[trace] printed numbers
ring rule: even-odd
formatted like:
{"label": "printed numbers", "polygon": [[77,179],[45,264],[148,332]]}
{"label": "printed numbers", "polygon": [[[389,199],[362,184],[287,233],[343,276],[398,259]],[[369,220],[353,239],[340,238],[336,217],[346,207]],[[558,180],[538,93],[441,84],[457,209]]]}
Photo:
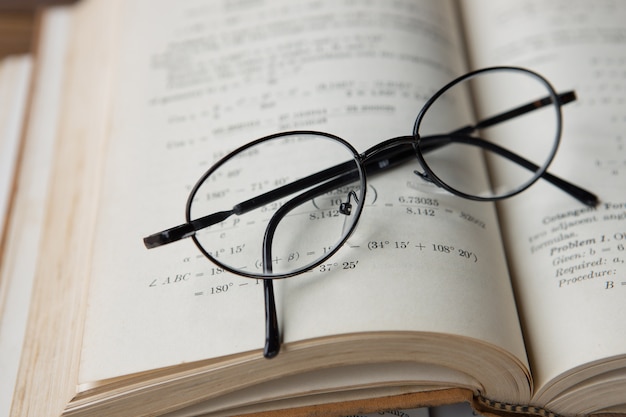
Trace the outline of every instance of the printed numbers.
{"label": "printed numbers", "polygon": [[398,196],[398,202],[402,204],[421,205],[429,206],[434,207],[438,207],[439,203],[437,199],[415,196]]}
{"label": "printed numbers", "polygon": [[320,272],[330,272],[336,269],[348,270],[352,270],[356,268],[359,262],[358,260],[356,261],[349,261],[329,263],[322,264],[318,267]]}

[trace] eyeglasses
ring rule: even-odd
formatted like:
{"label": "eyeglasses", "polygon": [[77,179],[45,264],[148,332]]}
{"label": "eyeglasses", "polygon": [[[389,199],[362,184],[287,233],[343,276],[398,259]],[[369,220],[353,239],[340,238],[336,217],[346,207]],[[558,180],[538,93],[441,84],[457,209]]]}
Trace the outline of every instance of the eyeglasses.
{"label": "eyeglasses", "polygon": [[[367,178],[410,164],[419,178],[466,199],[485,201],[501,200],[522,192],[541,178],[551,183],[586,205],[595,206],[599,200],[595,195],[547,172],[559,145],[562,125],[561,106],[577,99],[574,92],[557,93],[546,79],[531,70],[514,67],[491,67],[468,73],[450,82],[430,98],[419,112],[411,135],[388,139],[360,153],[346,141],[332,134],[314,131],[291,131],[267,136],[244,145],[220,160],[207,171],[194,186],[187,201],[185,223],[144,238],[145,247],[152,248],[190,237],[202,253],[219,267],[244,277],[263,279],[265,299],[266,330],[265,357],[274,357],[281,348],[272,280],[294,276],[319,266],[339,250],[354,230],[366,201]],[[466,110],[474,96],[482,99],[472,105],[483,118],[476,123]]]}

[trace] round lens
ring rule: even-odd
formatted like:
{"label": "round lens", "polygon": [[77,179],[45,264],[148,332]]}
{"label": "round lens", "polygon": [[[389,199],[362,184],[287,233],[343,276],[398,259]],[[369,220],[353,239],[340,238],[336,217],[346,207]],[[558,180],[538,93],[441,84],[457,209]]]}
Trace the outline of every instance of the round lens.
{"label": "round lens", "polygon": [[429,101],[418,117],[415,129],[420,138],[418,142],[418,155],[431,178],[440,185],[457,194],[469,198],[481,200],[495,200],[513,195],[527,188],[543,174],[554,157],[560,137],[561,117],[559,100],[553,89],[547,81],[533,72],[518,68],[492,68],[471,73],[458,79],[446,86]]}
{"label": "round lens", "polygon": [[188,223],[215,223],[197,231],[193,239],[203,253],[224,269],[250,277],[263,278],[283,278],[313,268],[334,253],[345,241],[354,227],[361,211],[365,193],[364,176],[356,151],[344,141],[334,136],[315,132],[291,132],[261,139],[243,147],[224,158],[208,171],[195,186],[189,198],[187,209]]}

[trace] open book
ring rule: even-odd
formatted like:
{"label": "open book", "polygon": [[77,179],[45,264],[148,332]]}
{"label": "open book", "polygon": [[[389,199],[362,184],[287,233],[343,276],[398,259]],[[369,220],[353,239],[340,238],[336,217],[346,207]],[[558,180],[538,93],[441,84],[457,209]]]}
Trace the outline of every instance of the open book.
{"label": "open book", "polygon": [[[34,72],[31,108],[19,178],[33,176],[25,171],[40,150],[50,149],[52,164],[39,244],[26,253],[18,240],[33,203],[20,187],[13,197],[2,260],[2,282],[34,278],[20,367],[15,382],[11,415],[59,416],[120,415],[336,415],[467,401],[483,412],[575,415],[626,411],[626,303],[626,226],[624,120],[626,5],[614,2],[573,3],[529,1],[511,3],[409,0],[393,1],[223,1],[87,0],[42,14]],[[356,231],[329,263],[306,275],[274,282],[283,347],[276,359],[263,359],[263,284],[227,273],[213,265],[187,240],[149,251],[143,247],[143,236],[184,221],[184,205],[192,185],[217,159],[247,142],[278,131],[312,129],[334,133],[362,151],[384,139],[411,134],[417,111],[435,91],[467,70],[494,65],[518,65],[545,75],[559,91],[575,90],[579,99],[563,108],[563,143],[549,171],[598,194],[601,204],[590,209],[543,181],[503,203],[472,202],[446,193],[401,170],[369,181],[377,196],[364,211]],[[36,271],[30,273],[23,260],[36,261]],[[37,146],[53,134],[54,147]]]}

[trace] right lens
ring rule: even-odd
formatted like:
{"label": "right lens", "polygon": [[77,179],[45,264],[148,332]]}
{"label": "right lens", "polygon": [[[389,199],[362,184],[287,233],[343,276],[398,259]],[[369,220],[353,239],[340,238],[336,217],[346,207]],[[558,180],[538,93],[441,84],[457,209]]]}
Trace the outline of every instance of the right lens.
{"label": "right lens", "polygon": [[225,210],[234,212],[222,222],[196,232],[194,240],[203,253],[224,268],[249,277],[266,278],[286,277],[312,268],[330,256],[344,242],[356,223],[364,200],[364,176],[355,150],[342,140],[331,135],[314,132],[293,132],[272,136],[256,141],[234,152],[219,162],[204,175],[191,193],[188,203],[188,222]]}
{"label": "right lens", "polygon": [[[469,198],[491,200],[511,196],[527,188],[543,174],[554,157],[560,137],[561,121],[560,107],[556,94],[548,82],[535,73],[519,68],[499,67],[475,72],[461,78],[445,87],[427,104],[415,125],[420,136],[419,151],[431,177],[436,177],[452,192]],[[466,109],[476,108],[475,116]]]}

